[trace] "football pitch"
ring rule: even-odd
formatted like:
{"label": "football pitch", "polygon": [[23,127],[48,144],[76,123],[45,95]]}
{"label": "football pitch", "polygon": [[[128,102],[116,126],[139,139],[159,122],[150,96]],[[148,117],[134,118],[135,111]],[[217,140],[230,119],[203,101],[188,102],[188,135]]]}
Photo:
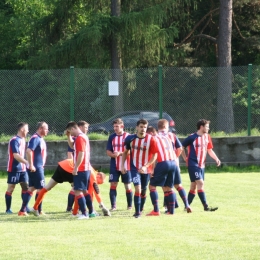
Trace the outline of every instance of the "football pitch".
{"label": "football pitch", "polygon": [[[148,217],[144,215],[152,210],[152,206],[148,192],[144,214],[138,219],[132,217],[134,211],[126,211],[126,199],[123,184],[118,185],[117,196],[117,211],[112,212],[111,218],[102,216],[84,220],[77,220],[66,213],[67,196],[71,186],[67,183],[59,184],[47,194],[43,203],[43,210],[48,215],[37,217],[31,216],[25,217],[17,217],[21,204],[20,186],[18,184],[13,194],[12,207],[14,214],[10,215],[5,214],[5,201],[4,196],[7,186],[5,177],[0,177],[0,184],[2,195],[0,206],[0,226],[1,236],[0,259],[100,259],[104,260],[113,259],[193,259],[203,260],[208,259],[260,259],[260,197],[259,193],[260,173],[256,172],[246,173],[206,173],[205,188],[207,199],[210,206],[219,206],[218,210],[214,212],[204,212],[197,195],[192,204],[193,213],[187,214],[183,209],[183,203],[177,194],[179,206],[173,217],[162,213],[160,217]],[[106,206],[109,207],[109,185],[106,177],[105,183],[100,186],[103,200]],[[188,192],[189,182],[188,173],[183,173],[182,178],[184,189]],[[160,207],[162,210],[163,194],[158,186]],[[94,205],[96,210],[101,213],[95,201]],[[34,197],[29,205],[33,205]],[[45,179],[48,183],[49,176]]]}

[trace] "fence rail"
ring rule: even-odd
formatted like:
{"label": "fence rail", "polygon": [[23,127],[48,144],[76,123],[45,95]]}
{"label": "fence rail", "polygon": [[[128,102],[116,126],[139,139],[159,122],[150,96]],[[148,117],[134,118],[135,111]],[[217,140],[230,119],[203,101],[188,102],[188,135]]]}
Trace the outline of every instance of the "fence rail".
{"label": "fence rail", "polygon": [[[16,134],[16,124],[21,121],[29,122],[31,132],[38,121],[46,121],[49,125],[51,131],[60,134],[69,120],[86,120],[91,124],[104,121],[120,112],[133,110],[167,112],[175,121],[177,132],[185,135],[194,131],[198,119],[205,118],[211,121],[211,131],[239,132],[247,129],[247,135],[251,135],[251,128],[260,128],[260,78],[259,74],[260,66],[246,66],[227,68],[213,68],[191,67],[181,68],[160,66],[153,68],[117,70],[93,69],[83,69],[71,67],[67,69],[43,70],[0,71],[0,95],[1,105],[0,118],[2,134]],[[119,81],[119,96],[108,96],[108,81]]]}

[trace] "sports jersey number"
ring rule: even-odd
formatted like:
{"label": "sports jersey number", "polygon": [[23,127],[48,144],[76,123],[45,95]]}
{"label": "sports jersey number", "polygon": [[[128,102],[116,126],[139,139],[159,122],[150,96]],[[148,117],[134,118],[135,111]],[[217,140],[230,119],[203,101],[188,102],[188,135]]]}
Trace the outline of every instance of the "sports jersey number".
{"label": "sports jersey number", "polygon": [[136,177],[133,178],[133,183],[139,183],[139,177],[138,176]]}
{"label": "sports jersey number", "polygon": [[40,183],[43,188],[45,185],[45,180],[41,180]]}
{"label": "sports jersey number", "polygon": [[199,173],[197,172],[195,172],[195,177],[198,178],[199,178]]}
{"label": "sports jersey number", "polygon": [[109,176],[109,180],[113,180],[113,174],[110,174]]}
{"label": "sports jersey number", "polygon": [[12,177],[11,180],[12,184],[14,182],[16,182],[16,177]]}

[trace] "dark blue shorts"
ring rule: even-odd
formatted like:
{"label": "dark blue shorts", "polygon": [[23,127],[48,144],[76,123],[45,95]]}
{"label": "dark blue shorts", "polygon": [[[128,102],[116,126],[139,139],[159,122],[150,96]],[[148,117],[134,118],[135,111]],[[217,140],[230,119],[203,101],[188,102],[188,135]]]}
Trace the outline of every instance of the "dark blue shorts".
{"label": "dark blue shorts", "polygon": [[29,187],[34,187],[36,189],[42,189],[45,185],[44,170],[43,168],[39,168],[34,172],[32,172],[28,169],[27,169],[29,177]]}
{"label": "dark blue shorts", "polygon": [[[136,186],[141,185],[141,175],[142,175],[144,174],[140,174],[137,170],[138,169],[131,169],[131,173],[132,181],[135,187]],[[148,175],[147,173],[146,175]]]}
{"label": "dark blue shorts", "polygon": [[188,170],[190,179],[191,182],[195,182],[197,180],[202,180],[200,179],[204,180],[204,174],[205,170],[206,169],[195,166],[188,166]]}
{"label": "dark blue shorts", "polygon": [[125,184],[131,183],[132,182],[131,173],[132,172],[128,171],[124,174],[120,173],[122,172],[117,170],[116,169],[111,167],[110,170],[109,178],[109,182],[119,182],[120,175],[121,177],[121,181]]}
{"label": "dark blue shorts", "polygon": [[157,163],[156,168],[155,166],[153,177],[151,177],[150,181],[150,185],[153,186],[159,186],[163,187],[166,186],[172,188],[174,184],[175,175],[178,170],[178,166],[177,166],[175,161],[162,161],[164,162]]}
{"label": "dark blue shorts", "polygon": [[88,186],[90,175],[90,170],[86,171],[80,171],[76,173],[79,175],[73,175],[74,190],[76,190],[83,191],[88,190]]}
{"label": "dark blue shorts", "polygon": [[176,170],[174,181],[174,185],[181,184],[181,178],[180,169],[181,168],[177,167],[177,172]]}
{"label": "dark blue shorts", "polygon": [[7,181],[8,184],[17,184],[23,182],[29,183],[28,182],[28,174],[25,170],[25,172],[8,172],[8,176]]}

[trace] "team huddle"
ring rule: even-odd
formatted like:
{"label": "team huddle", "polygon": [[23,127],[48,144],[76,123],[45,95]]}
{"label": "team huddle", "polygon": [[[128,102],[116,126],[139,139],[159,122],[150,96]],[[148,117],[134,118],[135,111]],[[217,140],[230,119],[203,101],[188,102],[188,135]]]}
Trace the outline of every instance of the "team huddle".
{"label": "team huddle", "polygon": [[[90,147],[87,133],[89,124],[85,121],[69,122],[66,127],[66,132],[68,143],[68,158],[59,163],[47,186],[44,180],[44,166],[46,159],[46,145],[44,138],[48,133],[48,124],[44,122],[38,122],[36,133],[32,135],[26,149],[25,139],[29,131],[27,123],[22,122],[18,124],[18,133],[9,141],[8,150],[9,155],[7,168],[8,174],[8,185],[5,197],[7,214],[12,214],[11,205],[13,192],[16,184],[20,183],[22,190],[22,204],[17,216],[27,216],[30,212],[37,216],[45,214],[42,209],[42,202],[47,192],[51,190],[57,183],[70,182],[72,187],[68,195],[68,203],[66,211],[70,212],[79,219],[86,219],[100,215],[93,208],[93,201],[95,197],[104,216],[111,216],[110,211],[117,210],[117,188],[120,177],[125,187],[128,211],[134,206],[134,217],[139,218],[142,214],[146,200],[146,193],[149,188],[153,210],[145,216],[160,216],[157,187],[163,187],[165,214],[173,215],[175,210],[179,205],[173,188],[177,190],[184,204],[184,208],[188,213],[192,213],[191,204],[197,191],[197,193],[205,211],[216,211],[218,207],[209,207],[204,190],[204,177],[205,161],[207,153],[216,161],[217,167],[221,163],[213,150],[212,142],[209,133],[209,121],[202,119],[197,122],[197,131],[189,136],[181,143],[177,136],[169,131],[169,122],[165,119],[159,119],[157,129],[148,125],[148,120],[140,119],[136,124],[136,134],[129,134],[124,129],[124,121],[119,118],[113,121],[114,133],[109,136],[106,151],[110,159],[110,170],[109,175],[110,189],[109,194],[111,206],[110,210],[106,208],[102,200],[99,187],[104,182],[105,174],[95,171],[90,163]],[[188,197],[182,185],[179,164],[180,154],[186,162],[191,183]],[[33,208],[29,208],[28,204],[35,190],[37,190]],[[134,186],[134,196],[132,190],[132,182]]]}

